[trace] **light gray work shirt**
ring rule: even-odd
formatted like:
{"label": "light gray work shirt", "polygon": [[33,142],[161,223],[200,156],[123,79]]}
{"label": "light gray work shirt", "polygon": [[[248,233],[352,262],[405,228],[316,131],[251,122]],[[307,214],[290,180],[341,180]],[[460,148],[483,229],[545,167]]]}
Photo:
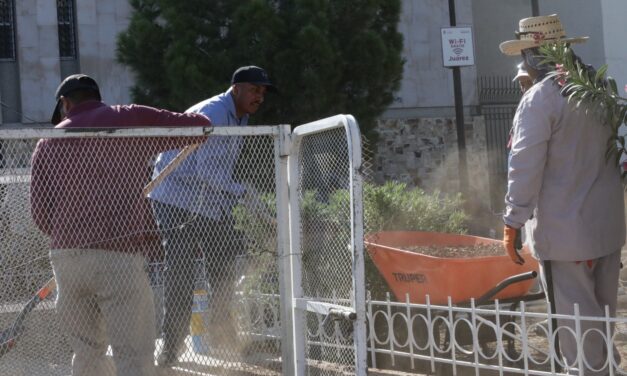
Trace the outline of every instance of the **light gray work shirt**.
{"label": "light gray work shirt", "polygon": [[619,169],[614,158],[606,158],[611,131],[610,127],[602,124],[600,115],[586,114],[584,108],[578,109],[560,94],[559,86],[548,78],[533,86],[523,97],[514,118],[511,153],[508,174],[508,190],[505,198],[506,208],[503,222],[517,229],[524,225],[531,248],[537,258],[544,260],[576,261],[593,259],[607,255],[620,249],[625,242],[625,223],[623,191]]}
{"label": "light gray work shirt", "polygon": [[[221,220],[231,215],[231,211],[237,200],[245,191],[245,187],[234,180],[234,169],[243,145],[243,138],[236,136],[210,136],[207,141],[185,159],[149,196],[153,200],[199,214],[207,218],[215,220]],[[210,119],[214,127],[227,126],[247,126],[249,116],[247,114],[238,119],[230,87],[226,92],[212,97],[189,108],[185,113],[201,113]],[[154,179],[181,150],[170,150],[159,155],[156,161],[153,175]]]}

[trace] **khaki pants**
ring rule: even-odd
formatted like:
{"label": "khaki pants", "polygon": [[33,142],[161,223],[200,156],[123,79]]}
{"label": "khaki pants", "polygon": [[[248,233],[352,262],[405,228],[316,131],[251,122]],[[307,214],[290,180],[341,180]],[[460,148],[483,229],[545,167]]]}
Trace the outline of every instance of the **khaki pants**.
{"label": "khaki pants", "polygon": [[[154,365],[155,329],[155,316],[153,296],[144,267],[144,257],[138,254],[89,249],[60,249],[50,251],[50,257],[58,288],[56,308],[60,325],[74,352],[72,371],[73,376],[95,376],[106,375],[135,376],[152,376],[156,373]],[[113,364],[106,355],[109,343],[113,353]]]}

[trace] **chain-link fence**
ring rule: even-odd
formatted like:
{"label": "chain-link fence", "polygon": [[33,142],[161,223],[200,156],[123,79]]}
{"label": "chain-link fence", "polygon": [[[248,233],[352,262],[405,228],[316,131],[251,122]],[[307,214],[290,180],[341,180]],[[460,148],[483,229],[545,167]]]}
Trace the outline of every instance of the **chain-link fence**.
{"label": "chain-link fence", "polygon": [[[289,126],[251,127],[50,130],[44,129],[0,130],[0,356],[0,375],[69,375],[73,369],[90,374],[125,374],[135,367],[159,367],[173,374],[271,375],[365,373],[365,298],[363,279],[363,231],[361,220],[360,144],[356,122],[349,116],[337,116],[321,122],[316,131],[290,135]],[[288,165],[298,167],[292,173],[293,184],[288,186]],[[301,147],[290,150],[292,138]],[[293,319],[298,310],[303,319]]]}
{"label": "chain-link fence", "polygon": [[[155,361],[182,374],[280,374],[282,345],[278,261],[276,192],[276,170],[280,127],[239,127],[235,129],[216,127],[206,141],[200,130],[181,129],[93,130],[3,130],[0,134],[2,161],[0,178],[0,375],[70,375],[74,353],[74,365],[94,374],[101,369],[112,374],[133,367],[129,358],[154,366]],[[143,189],[186,144],[203,143],[149,194]],[[36,294],[54,276],[55,288]]]}

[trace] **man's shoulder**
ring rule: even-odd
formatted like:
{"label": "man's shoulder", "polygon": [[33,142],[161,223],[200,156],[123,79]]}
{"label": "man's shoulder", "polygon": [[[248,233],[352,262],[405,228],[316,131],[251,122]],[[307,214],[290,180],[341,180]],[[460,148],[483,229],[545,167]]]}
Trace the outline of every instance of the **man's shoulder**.
{"label": "man's shoulder", "polygon": [[532,86],[529,91],[530,91],[532,95],[560,95],[560,86],[556,83],[554,79],[550,77],[546,77],[539,82]]}
{"label": "man's shoulder", "polygon": [[228,100],[231,100],[226,92],[214,96],[197,103],[189,108],[185,112],[204,112],[212,110],[224,110],[228,109]]}
{"label": "man's shoulder", "polygon": [[545,105],[552,101],[558,100],[559,101],[562,96],[560,92],[560,88],[558,84],[551,78],[546,78],[541,81],[533,85],[523,96],[521,103],[531,105]]}

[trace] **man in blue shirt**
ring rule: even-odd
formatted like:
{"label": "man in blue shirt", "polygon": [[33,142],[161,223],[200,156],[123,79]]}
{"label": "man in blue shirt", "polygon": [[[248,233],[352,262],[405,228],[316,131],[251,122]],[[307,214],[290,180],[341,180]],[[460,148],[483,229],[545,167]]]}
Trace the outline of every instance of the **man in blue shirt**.
{"label": "man in blue shirt", "polygon": [[[213,324],[211,330],[223,333],[209,333],[219,340],[235,334],[225,306],[231,300],[235,280],[234,259],[242,249],[241,238],[234,229],[231,210],[246,189],[234,179],[234,168],[243,145],[242,137],[230,137],[212,136],[186,159],[158,186],[150,193],[157,222],[162,235],[165,254],[163,319],[162,324],[163,348],[157,362],[160,366],[170,366],[175,363],[189,328],[193,299],[195,269],[194,264],[199,250],[203,251],[208,262],[208,273],[212,294],[212,318]],[[214,96],[191,107],[186,112],[200,113],[210,118],[214,126],[247,126],[249,116],[257,111],[263,102],[266,91],[276,91],[264,69],[254,66],[246,66],[238,69],[233,74],[230,88],[224,93]],[[154,176],[158,175],[180,150],[170,150],[159,155],[155,165]]]}

